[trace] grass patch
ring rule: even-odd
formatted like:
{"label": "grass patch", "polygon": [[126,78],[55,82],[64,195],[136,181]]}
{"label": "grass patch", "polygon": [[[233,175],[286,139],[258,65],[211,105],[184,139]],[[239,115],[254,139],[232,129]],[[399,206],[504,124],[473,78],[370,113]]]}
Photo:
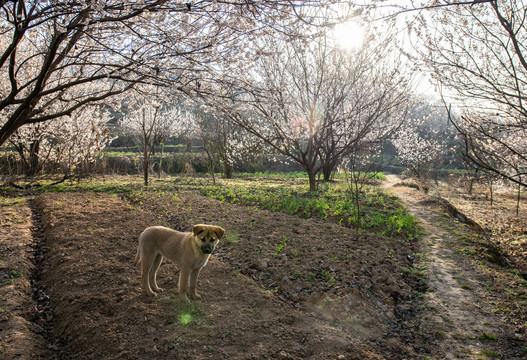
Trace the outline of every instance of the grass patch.
{"label": "grass patch", "polygon": [[487,357],[496,358],[500,357],[500,354],[494,351],[486,350],[482,350],[484,351],[481,351],[480,355],[483,355]]}
{"label": "grass patch", "polygon": [[112,194],[117,194],[117,195],[130,193],[132,191],[131,186],[132,184],[121,181],[114,181],[109,181],[97,182],[99,181],[87,182],[69,183],[65,182],[60,184],[52,185],[42,185],[39,190],[46,192],[54,192],[58,193],[63,192],[70,192],[81,191],[98,192]]}
{"label": "grass patch", "polygon": [[286,179],[282,182],[274,181],[267,181],[249,182],[238,179],[223,181],[221,185],[209,186],[204,186],[199,189],[201,195],[210,197],[225,203],[243,205],[273,211],[277,211],[305,218],[315,217],[325,220],[330,220],[345,226],[364,229],[387,236],[405,238],[410,240],[418,236],[418,224],[416,219],[410,215],[397,199],[381,191],[378,187],[368,185],[360,195],[361,216],[357,218],[355,205],[344,182],[327,183],[317,191],[306,191],[306,180],[299,182],[298,178]]}
{"label": "grass patch", "polygon": [[484,333],[479,336],[479,338],[480,340],[485,341],[497,341],[497,336],[490,334]]}
{"label": "grass patch", "polygon": [[[142,183],[142,178],[138,176],[114,176],[107,178],[92,178],[82,181],[67,181],[52,186],[52,180],[42,180],[38,190],[44,192],[75,192],[79,191],[98,192],[127,197],[132,203],[132,210],[142,205],[144,201],[169,194],[173,197],[174,203],[178,203],[178,193],[182,191],[196,191],[202,195],[213,198],[225,203],[246,205],[257,211],[261,209],[280,212],[305,218],[318,218],[338,223],[338,224],[387,236],[411,240],[418,236],[418,223],[406,210],[396,197],[384,193],[377,185],[366,185],[361,192],[359,198],[361,214],[357,217],[357,209],[345,182],[337,176],[334,182],[320,184],[318,191],[307,191],[307,178],[304,172],[278,173],[237,173],[233,179],[217,179],[216,185],[211,185],[210,178],[178,176],[166,177],[161,179],[153,178],[147,188]],[[227,240],[234,242],[239,241],[239,234],[227,234]],[[376,174],[375,180],[385,179],[384,174]]]}
{"label": "grass patch", "polygon": [[[44,180],[38,190],[45,192],[75,192],[79,191],[100,192],[128,197],[136,205],[142,205],[143,201],[168,194],[172,195],[174,202],[178,201],[178,192],[183,191],[196,191],[202,195],[213,198],[225,203],[246,205],[256,210],[261,209],[282,212],[304,218],[318,218],[332,221],[344,226],[363,229],[386,236],[412,239],[418,236],[418,222],[409,214],[396,197],[384,193],[378,186],[368,185],[364,187],[359,198],[361,213],[358,217],[356,207],[345,182],[337,177],[335,182],[320,184],[318,191],[307,191],[307,181],[306,174],[302,172],[278,173],[261,172],[236,174],[233,179],[217,179],[216,185],[211,185],[210,178],[178,176],[159,179],[153,178],[147,188],[143,186],[141,177],[119,176],[104,179],[94,178],[84,181],[68,181],[58,184],[52,185],[50,180],[47,185]],[[377,174],[374,180],[385,180],[384,174]],[[235,241],[238,237],[234,234],[227,238]]]}
{"label": "grass patch", "polygon": [[20,270],[15,270],[13,269],[9,271],[9,275],[13,278],[22,278],[23,276],[23,272]]}

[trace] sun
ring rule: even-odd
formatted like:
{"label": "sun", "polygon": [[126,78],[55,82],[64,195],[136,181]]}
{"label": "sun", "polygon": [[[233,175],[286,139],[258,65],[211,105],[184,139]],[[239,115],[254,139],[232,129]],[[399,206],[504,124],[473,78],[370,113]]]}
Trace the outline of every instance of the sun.
{"label": "sun", "polygon": [[364,38],[364,29],[359,25],[355,22],[350,21],[336,25],[333,30],[333,36],[338,46],[347,50],[356,50],[363,46]]}

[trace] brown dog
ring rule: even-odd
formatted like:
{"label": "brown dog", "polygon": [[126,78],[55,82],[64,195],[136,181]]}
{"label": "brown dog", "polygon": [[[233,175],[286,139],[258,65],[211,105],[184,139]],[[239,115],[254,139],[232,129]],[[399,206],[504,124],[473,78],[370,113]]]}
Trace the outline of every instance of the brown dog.
{"label": "brown dog", "polygon": [[178,290],[180,299],[185,302],[190,302],[187,295],[193,298],[201,298],[196,292],[198,277],[201,270],[207,263],[212,252],[220,240],[225,234],[225,230],[218,226],[200,224],[193,226],[192,232],[181,232],[160,226],[153,226],[145,229],[139,238],[139,245],[134,265],[141,263],[141,282],[143,290],[149,295],[158,296],[152,290],[158,292],[163,290],[156,285],[156,273],[164,256],[173,262],[179,267],[180,271]]}

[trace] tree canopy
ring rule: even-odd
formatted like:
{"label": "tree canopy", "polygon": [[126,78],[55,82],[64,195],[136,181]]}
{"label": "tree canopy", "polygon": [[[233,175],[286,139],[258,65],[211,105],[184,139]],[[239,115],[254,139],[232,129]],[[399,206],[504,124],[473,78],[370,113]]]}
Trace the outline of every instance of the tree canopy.
{"label": "tree canopy", "polygon": [[212,77],[216,66],[221,63],[234,64],[245,57],[242,44],[263,33],[278,32],[292,37],[300,35],[305,24],[320,24],[327,19],[327,7],[336,2],[331,0],[295,1],[279,1],[267,0],[255,2],[217,1],[208,0],[185,2],[162,0],[133,0],[121,1],[111,0],[54,2],[17,0],[9,1],[2,0],[0,22],[0,146],[22,125],[41,122],[70,115],[83,106],[103,101],[122,94],[141,83],[170,87],[182,93],[188,93],[199,88],[204,79]]}

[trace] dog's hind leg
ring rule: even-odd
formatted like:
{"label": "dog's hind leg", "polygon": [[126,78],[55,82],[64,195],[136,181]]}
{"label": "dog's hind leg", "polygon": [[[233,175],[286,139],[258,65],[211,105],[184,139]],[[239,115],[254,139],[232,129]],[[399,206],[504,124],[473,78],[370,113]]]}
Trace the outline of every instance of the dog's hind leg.
{"label": "dog's hind leg", "polygon": [[163,257],[161,254],[157,254],[150,270],[149,278],[149,282],[151,286],[154,291],[159,292],[163,291],[163,289],[158,287],[157,283],[156,282],[156,274],[160,266],[163,259]]}
{"label": "dog's hind leg", "polygon": [[141,284],[143,289],[148,295],[152,296],[156,296],[157,294],[153,292],[150,286],[150,273],[155,260],[155,256],[151,255],[147,255],[143,253],[143,255],[141,259]]}

